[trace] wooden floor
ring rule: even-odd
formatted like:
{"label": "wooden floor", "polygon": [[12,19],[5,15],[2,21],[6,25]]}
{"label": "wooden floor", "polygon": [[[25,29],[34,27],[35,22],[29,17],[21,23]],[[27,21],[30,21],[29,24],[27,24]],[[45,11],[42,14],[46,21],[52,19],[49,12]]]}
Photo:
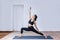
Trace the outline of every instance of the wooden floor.
{"label": "wooden floor", "polygon": [[[60,40],[60,31],[46,31],[41,33],[42,33],[52,36],[54,40]],[[2,38],[12,32],[0,32],[0,38]],[[33,32],[25,32],[24,35],[32,35],[33,34],[33,37],[34,35],[40,35]],[[17,33],[17,32],[14,32]],[[13,32],[12,33],[13,33]],[[20,34],[20,33],[19,34]]]}
{"label": "wooden floor", "polygon": [[55,32],[49,31],[51,32],[44,32],[44,33],[53,37],[54,39],[55,40],[60,40],[60,31],[53,31]]}
{"label": "wooden floor", "polygon": [[0,39],[9,34],[10,33],[12,32],[8,31],[0,31]]}

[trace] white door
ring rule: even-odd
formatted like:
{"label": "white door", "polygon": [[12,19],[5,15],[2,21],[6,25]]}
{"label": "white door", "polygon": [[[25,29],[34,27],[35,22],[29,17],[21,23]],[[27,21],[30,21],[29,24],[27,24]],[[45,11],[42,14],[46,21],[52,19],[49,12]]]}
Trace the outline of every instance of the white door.
{"label": "white door", "polygon": [[21,27],[23,26],[24,16],[23,11],[24,13],[24,6],[22,5],[14,5],[13,8],[13,30],[16,31],[20,31]]}

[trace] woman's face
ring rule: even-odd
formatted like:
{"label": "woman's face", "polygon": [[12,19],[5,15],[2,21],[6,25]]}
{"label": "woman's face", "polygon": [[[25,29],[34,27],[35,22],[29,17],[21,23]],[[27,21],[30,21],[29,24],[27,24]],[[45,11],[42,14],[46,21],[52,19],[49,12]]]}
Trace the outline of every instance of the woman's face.
{"label": "woman's face", "polygon": [[36,17],[33,15],[32,18],[33,19]]}

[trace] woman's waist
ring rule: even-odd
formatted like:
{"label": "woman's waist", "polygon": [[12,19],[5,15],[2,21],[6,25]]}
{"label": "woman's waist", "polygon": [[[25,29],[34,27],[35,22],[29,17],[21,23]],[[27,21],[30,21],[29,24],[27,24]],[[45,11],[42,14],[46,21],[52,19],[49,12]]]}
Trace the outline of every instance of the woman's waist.
{"label": "woman's waist", "polygon": [[28,28],[33,28],[33,25],[29,25]]}
{"label": "woman's waist", "polygon": [[28,27],[30,27],[34,25],[28,24]]}

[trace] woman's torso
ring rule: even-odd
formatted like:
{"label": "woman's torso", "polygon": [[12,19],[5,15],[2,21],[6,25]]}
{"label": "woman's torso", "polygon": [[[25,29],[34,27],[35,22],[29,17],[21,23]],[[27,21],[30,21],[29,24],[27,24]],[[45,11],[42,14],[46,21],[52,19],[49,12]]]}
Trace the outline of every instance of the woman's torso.
{"label": "woman's torso", "polygon": [[34,20],[30,19],[28,23],[28,27],[29,27],[33,26],[34,22]]}

